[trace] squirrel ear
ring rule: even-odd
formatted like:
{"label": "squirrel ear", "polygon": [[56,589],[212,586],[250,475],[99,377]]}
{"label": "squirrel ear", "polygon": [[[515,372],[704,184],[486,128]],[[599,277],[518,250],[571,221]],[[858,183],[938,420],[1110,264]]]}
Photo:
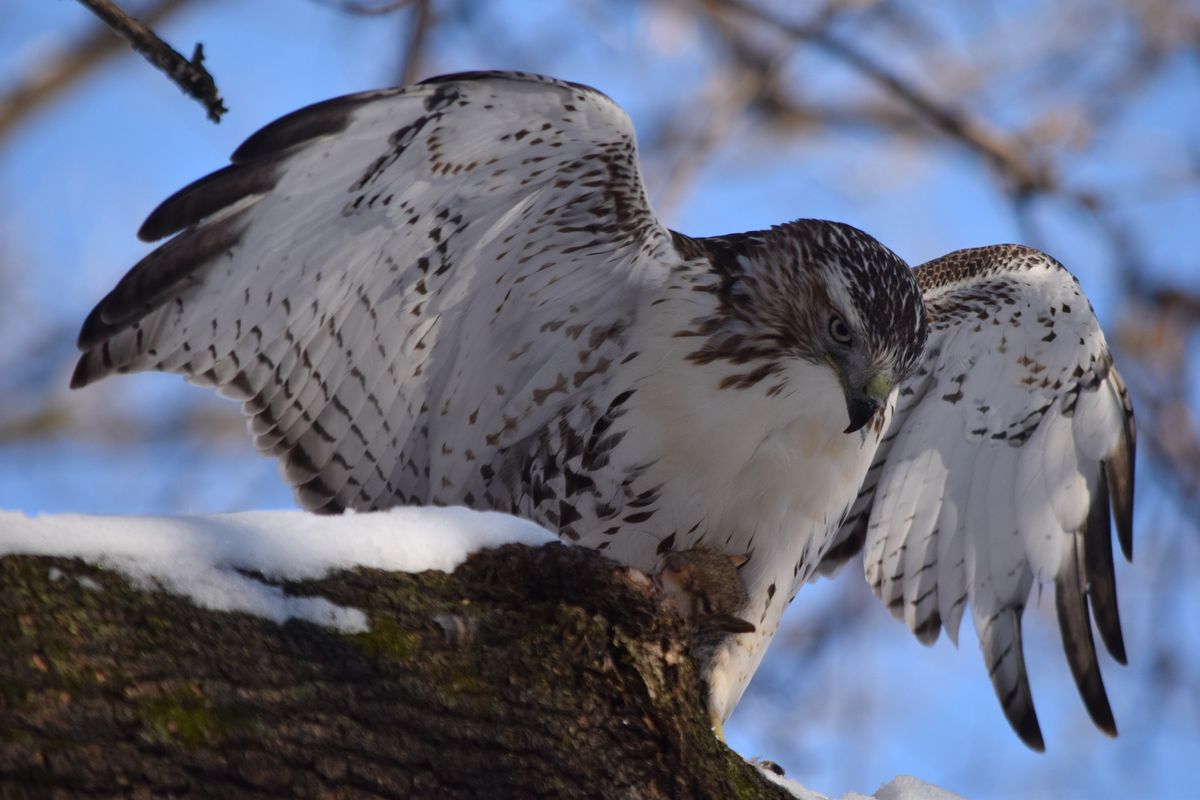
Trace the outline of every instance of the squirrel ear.
{"label": "squirrel ear", "polygon": [[744,554],[727,554],[727,557],[735,568],[739,568],[749,561],[750,557],[749,552]]}
{"label": "squirrel ear", "polygon": [[719,629],[729,633],[752,633],[756,631],[756,626],[747,621],[729,614],[716,614],[706,618]]}

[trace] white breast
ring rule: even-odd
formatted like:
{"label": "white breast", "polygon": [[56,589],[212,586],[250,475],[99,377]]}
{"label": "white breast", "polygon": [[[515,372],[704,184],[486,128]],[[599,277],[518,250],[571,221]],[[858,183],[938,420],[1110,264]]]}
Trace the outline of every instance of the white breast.
{"label": "white breast", "polygon": [[[720,388],[721,379],[746,367],[717,361],[702,367],[686,359],[696,340],[671,335],[688,324],[660,304],[637,340],[662,344],[663,352],[642,355],[643,370],[622,420],[631,432],[611,456],[618,473],[648,464],[637,485],[658,488],[657,512],[641,525],[623,527],[619,537],[587,536],[579,543],[593,547],[606,540],[606,555],[640,568],[653,569],[661,543],[670,536],[669,549],[687,549],[703,543],[728,553],[750,553],[752,558],[738,572],[751,600],[739,615],[758,626],[756,633],[733,636],[716,655],[710,678],[710,709],[722,719],[731,712],[772,638],[788,601],[811,573],[866,476],[881,434],[873,425],[853,434],[843,433],[848,421],[843,389],[830,366],[793,359],[786,364],[786,372],[746,389]],[[772,396],[766,391],[786,376],[785,389]]]}

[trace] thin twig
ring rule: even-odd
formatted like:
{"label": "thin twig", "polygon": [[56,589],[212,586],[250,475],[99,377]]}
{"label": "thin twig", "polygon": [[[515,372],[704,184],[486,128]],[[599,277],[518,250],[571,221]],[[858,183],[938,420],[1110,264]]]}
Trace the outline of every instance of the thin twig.
{"label": "thin twig", "polygon": [[221,115],[227,111],[218,93],[213,77],[203,66],[203,44],[197,43],[190,61],[159,38],[149,27],[130,16],[110,0],[80,0],[114,31],[122,36],[153,65],[163,72],[186,93],[202,103],[207,110],[209,119],[218,123]]}
{"label": "thin twig", "polygon": [[[60,95],[99,64],[119,52],[123,52],[121,39],[114,36],[107,28],[97,26],[54,58],[44,60],[15,82],[9,90],[0,97],[0,141],[32,112]],[[146,24],[156,24],[188,4],[191,0],[162,0],[145,10],[142,16]]]}

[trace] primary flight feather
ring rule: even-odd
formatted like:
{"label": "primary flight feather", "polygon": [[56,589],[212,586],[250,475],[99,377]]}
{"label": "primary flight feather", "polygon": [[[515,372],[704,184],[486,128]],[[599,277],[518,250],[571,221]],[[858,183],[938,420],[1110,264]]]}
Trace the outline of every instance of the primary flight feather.
{"label": "primary flight feather", "polygon": [[1112,569],[1109,505],[1127,558],[1130,554],[1134,435],[1130,402],[1087,301],[1070,273],[1044,254],[1014,245],[960,251],[914,270],[870,236],[844,224],[805,219],[757,232],[696,240],[666,229],[648,208],[629,118],[606,95],[581,85],[514,73],[468,73],[327,101],[291,114],[259,131],[234,153],[231,165],[181,190],[152,213],[139,233],[151,240],[174,236],[134,267],[84,321],[73,387],[119,372],[172,370],[242,402],[258,448],[277,457],[301,504],[316,511],[367,510],[408,503],[453,504],[512,512],[648,571],[663,553],[702,547],[747,559],[738,571],[748,598],[737,614],[754,632],[729,633],[706,670],[714,720],[730,714],[777,629],[782,610],[804,582],[864,550],[867,577],[881,598],[925,642],[945,627],[952,638],[968,604],[1005,714],[1028,745],[1042,747],[1021,653],[1020,613],[1035,581],[1053,581],[1066,652],[1088,709],[1101,729],[1116,732],[1096,663],[1089,614],[1115,658],[1124,661]]}

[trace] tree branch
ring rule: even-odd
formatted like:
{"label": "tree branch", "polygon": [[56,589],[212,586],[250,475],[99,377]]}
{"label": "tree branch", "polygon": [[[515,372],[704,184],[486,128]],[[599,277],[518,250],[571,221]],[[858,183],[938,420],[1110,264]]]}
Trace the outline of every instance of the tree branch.
{"label": "tree branch", "polygon": [[363,16],[373,16],[390,14],[411,4],[414,0],[380,0],[376,3],[366,2],[356,2],[352,0],[317,0],[321,5],[325,5],[347,13]]}
{"label": "tree branch", "polygon": [[408,85],[414,83],[422,77],[421,73],[427,42],[435,20],[431,0],[416,0],[412,4],[407,43],[405,50],[401,75],[401,85]]}
{"label": "tree branch", "polygon": [[790,22],[743,0],[702,0],[720,9],[727,9],[772,27],[790,38],[805,41],[847,64],[911,108],[937,129],[985,157],[998,171],[1012,182],[1014,192],[1019,195],[1054,191],[1059,184],[1049,164],[1034,162],[1024,157],[1016,145],[963,112],[945,105],[900,77],[849,43],[835,36],[828,28],[829,14],[821,15],[816,23],[807,25]]}
{"label": "tree branch", "polygon": [[[33,71],[22,80],[18,80],[12,88],[0,98],[0,141],[30,113],[58,96],[97,66],[118,52],[122,52],[121,40],[106,28],[100,27],[90,31],[66,51]],[[188,4],[189,0],[163,0],[147,8],[142,16],[146,24],[156,24]]]}
{"label": "tree branch", "polygon": [[227,111],[218,93],[213,77],[203,66],[203,48],[201,43],[196,44],[190,62],[161,39],[146,25],[133,18],[110,0],[80,0],[114,31],[129,41],[133,48],[172,80],[183,91],[203,104],[208,112],[208,119],[219,123],[221,115]]}
{"label": "tree branch", "polygon": [[595,797],[716,797],[779,798],[788,796],[712,735],[683,626],[645,576],[582,548],[509,546],[472,555],[456,572],[390,573],[362,568],[280,587],[291,597],[318,595],[368,613],[371,630],[350,634],[296,621],[281,625],[253,616],[200,609],[177,595],[129,585],[120,575],[71,559],[18,556],[0,557],[0,796],[45,794],[456,798]]}

